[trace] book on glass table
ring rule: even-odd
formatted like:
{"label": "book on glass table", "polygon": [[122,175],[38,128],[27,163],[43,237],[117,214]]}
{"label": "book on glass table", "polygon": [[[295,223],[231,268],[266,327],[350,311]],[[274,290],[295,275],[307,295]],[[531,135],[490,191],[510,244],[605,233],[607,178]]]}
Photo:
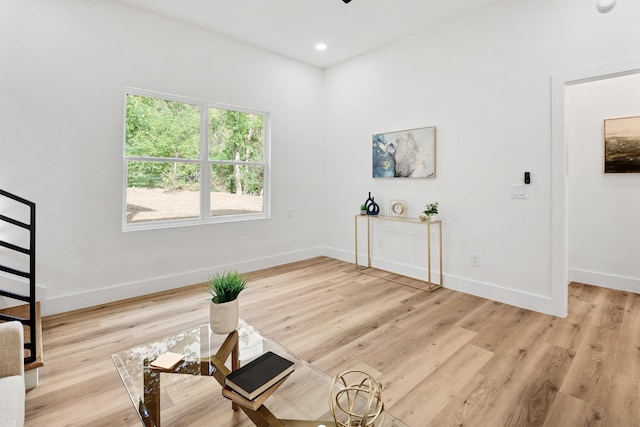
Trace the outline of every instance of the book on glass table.
{"label": "book on glass table", "polygon": [[151,364],[151,368],[167,370],[170,370],[174,368],[184,359],[183,355],[171,352],[165,352],[165,353],[156,358]]}
{"label": "book on glass table", "polygon": [[294,370],[294,363],[270,351],[269,351],[242,367],[226,376],[225,381],[225,385],[247,399],[252,400],[264,392],[289,374]]}

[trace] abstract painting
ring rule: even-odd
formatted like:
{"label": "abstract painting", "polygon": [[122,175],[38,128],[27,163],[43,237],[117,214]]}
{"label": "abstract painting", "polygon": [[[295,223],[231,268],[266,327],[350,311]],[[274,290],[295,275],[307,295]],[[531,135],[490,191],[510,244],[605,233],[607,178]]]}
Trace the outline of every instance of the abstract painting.
{"label": "abstract painting", "polygon": [[635,117],[619,118],[604,120],[604,173],[640,173],[640,116]]}
{"label": "abstract painting", "polygon": [[435,126],[415,129],[378,134],[373,134],[372,143],[373,178],[435,178],[435,150],[436,130]]}

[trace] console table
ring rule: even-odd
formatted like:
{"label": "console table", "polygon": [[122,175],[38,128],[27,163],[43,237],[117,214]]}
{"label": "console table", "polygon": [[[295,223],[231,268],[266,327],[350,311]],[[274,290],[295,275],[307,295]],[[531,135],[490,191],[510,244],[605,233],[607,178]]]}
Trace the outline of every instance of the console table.
{"label": "console table", "polygon": [[[359,272],[403,285],[412,287],[430,292],[442,287],[443,280],[442,265],[442,221],[440,220],[423,222],[417,219],[387,216],[355,215],[355,264],[356,268]],[[421,226],[426,228],[427,245],[427,280],[412,279],[427,285],[426,288],[395,280],[375,273],[381,269],[371,267],[371,257],[372,223],[376,221],[385,221],[396,222]],[[433,283],[431,275],[431,268],[432,264],[431,255],[432,251],[431,244],[431,227],[438,225],[439,248],[439,272],[440,278],[439,283]],[[358,260],[358,221],[365,218],[367,225],[367,266],[360,266]]]}

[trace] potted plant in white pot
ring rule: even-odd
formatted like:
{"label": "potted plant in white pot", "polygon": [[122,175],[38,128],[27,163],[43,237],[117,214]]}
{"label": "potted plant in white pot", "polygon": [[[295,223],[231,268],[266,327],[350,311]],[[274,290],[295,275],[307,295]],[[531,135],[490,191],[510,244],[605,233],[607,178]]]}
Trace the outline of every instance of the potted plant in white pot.
{"label": "potted plant in white pot", "polygon": [[438,213],[438,209],[439,207],[438,202],[434,202],[436,203],[431,203],[426,205],[424,210],[419,216],[420,221],[431,221],[435,220],[435,217]]}
{"label": "potted plant in white pot", "polygon": [[237,329],[239,317],[239,293],[246,288],[247,282],[236,270],[210,275],[207,284],[207,289],[211,296],[210,303],[210,325],[213,332],[220,334],[227,334],[232,332]]}

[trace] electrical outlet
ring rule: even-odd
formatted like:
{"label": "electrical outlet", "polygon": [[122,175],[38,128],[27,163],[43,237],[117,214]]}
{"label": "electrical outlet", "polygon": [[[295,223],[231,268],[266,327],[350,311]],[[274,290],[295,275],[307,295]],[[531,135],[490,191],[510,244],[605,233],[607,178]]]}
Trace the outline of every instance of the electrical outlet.
{"label": "electrical outlet", "polygon": [[379,248],[384,248],[384,242],[383,238],[378,238],[377,240],[377,244]]}
{"label": "electrical outlet", "polygon": [[480,265],[480,259],[479,261],[480,255],[478,254],[471,254],[471,265],[475,267],[479,267]]}
{"label": "electrical outlet", "polygon": [[293,208],[289,208],[288,211],[288,218],[290,219],[294,217],[294,212]]}

